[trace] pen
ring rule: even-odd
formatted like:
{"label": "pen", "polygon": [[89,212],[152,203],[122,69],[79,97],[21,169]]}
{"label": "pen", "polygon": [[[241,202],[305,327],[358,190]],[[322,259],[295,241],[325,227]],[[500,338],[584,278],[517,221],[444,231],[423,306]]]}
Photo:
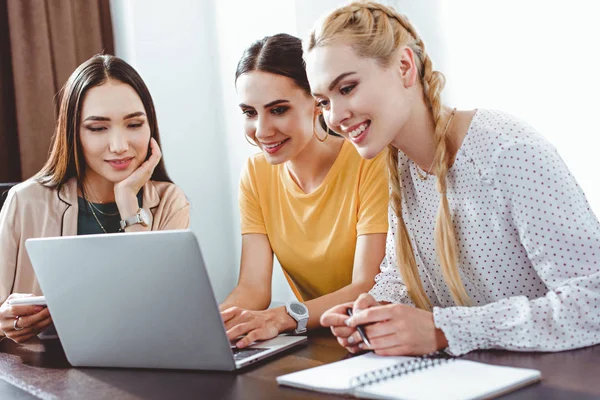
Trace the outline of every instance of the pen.
{"label": "pen", "polygon": [[[356,328],[363,341],[366,345],[370,347],[370,343],[368,340],[363,326],[360,325],[356,327]],[[353,314],[352,308],[347,308],[347,312],[346,310],[348,316],[352,318]]]}

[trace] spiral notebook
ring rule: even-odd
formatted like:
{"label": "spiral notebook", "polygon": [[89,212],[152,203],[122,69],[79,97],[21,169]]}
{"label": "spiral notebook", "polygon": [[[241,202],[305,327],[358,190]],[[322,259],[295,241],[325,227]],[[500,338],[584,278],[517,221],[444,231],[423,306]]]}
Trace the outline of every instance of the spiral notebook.
{"label": "spiral notebook", "polygon": [[541,373],[537,370],[498,366],[458,359],[427,357],[383,357],[370,353],[325,365],[277,377],[277,384],[298,388],[333,394],[351,395],[358,398],[379,399],[485,399],[502,395],[541,380]]}

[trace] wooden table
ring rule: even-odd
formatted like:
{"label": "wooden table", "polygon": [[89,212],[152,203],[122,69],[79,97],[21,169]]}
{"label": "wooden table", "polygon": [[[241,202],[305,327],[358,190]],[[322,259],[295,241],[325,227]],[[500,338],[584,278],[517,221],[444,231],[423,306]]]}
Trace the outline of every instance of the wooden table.
{"label": "wooden table", "polygon": [[[274,380],[276,376],[343,359],[347,354],[325,330],[310,335],[308,345],[297,348],[238,372],[230,373],[195,371],[145,370],[133,369],[71,368],[58,341],[54,340],[43,343],[36,339],[24,345],[18,345],[8,340],[0,341],[0,399],[30,400],[37,397],[47,399],[187,399],[319,399],[335,397],[296,389],[279,387]],[[545,379],[541,382],[503,397],[509,399],[600,399],[600,345],[562,353],[515,353],[503,351],[484,351],[471,353],[463,358],[493,364],[540,369]]]}

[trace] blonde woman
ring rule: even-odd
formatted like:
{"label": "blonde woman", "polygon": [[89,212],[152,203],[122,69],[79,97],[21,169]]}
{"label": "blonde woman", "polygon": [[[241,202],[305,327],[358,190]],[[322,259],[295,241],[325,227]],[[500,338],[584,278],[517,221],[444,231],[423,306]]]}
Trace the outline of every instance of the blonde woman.
{"label": "blonde woman", "polygon": [[[310,86],[329,126],[351,140],[363,157],[370,159],[389,147],[388,167],[390,172],[391,197],[386,255],[374,287],[355,302],[333,307],[320,318],[323,325],[331,327],[340,344],[353,352],[369,348],[382,355],[416,355],[444,349],[456,356],[477,349],[499,348],[522,351],[559,351],[600,343],[600,227],[581,190],[554,148],[527,124],[510,115],[491,110],[459,111],[443,105],[440,99],[445,77],[434,69],[420,37],[407,19],[392,8],[373,2],[356,2],[333,11],[312,31],[304,47]],[[354,327],[365,324],[370,347],[364,344]],[[347,318],[346,307],[354,307],[354,317]]]}

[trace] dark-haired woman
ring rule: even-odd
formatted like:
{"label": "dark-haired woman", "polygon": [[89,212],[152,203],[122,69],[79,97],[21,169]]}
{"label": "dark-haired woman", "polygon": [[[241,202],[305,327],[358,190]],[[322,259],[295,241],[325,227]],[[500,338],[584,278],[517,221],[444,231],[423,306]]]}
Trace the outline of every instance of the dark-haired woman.
{"label": "dark-haired woman", "polygon": [[[242,238],[242,257],[238,285],[220,307],[229,338],[247,335],[235,344],[242,349],[256,340],[272,338],[283,332],[298,332],[318,326],[321,314],[331,306],[355,299],[362,292],[371,288],[384,255],[387,226],[388,188],[384,155],[369,161],[362,159],[352,145],[320,124],[320,111],[312,97],[303,63],[301,41],[290,35],[280,34],[257,41],[246,50],[238,64],[236,75],[236,85],[245,121],[245,136],[262,151],[249,159],[242,174],[239,196]],[[273,255],[277,256],[298,300],[285,306],[266,310],[271,301]],[[348,194],[347,187],[353,187],[352,194]]]}
{"label": "dark-haired woman", "polygon": [[35,176],[11,189],[0,214],[0,326],[0,334],[18,342],[23,342],[38,334],[52,323],[48,308],[28,305],[10,305],[8,300],[17,297],[40,295],[41,292],[25,249],[25,241],[30,238],[158,230],[183,229],[189,227],[189,204],[184,194],[169,178],[162,159],[157,121],[151,96],[142,79],[132,67],[117,57],[106,55],[97,55],[80,65],[72,74],[63,88],[58,118],[50,156],[42,170]]}

